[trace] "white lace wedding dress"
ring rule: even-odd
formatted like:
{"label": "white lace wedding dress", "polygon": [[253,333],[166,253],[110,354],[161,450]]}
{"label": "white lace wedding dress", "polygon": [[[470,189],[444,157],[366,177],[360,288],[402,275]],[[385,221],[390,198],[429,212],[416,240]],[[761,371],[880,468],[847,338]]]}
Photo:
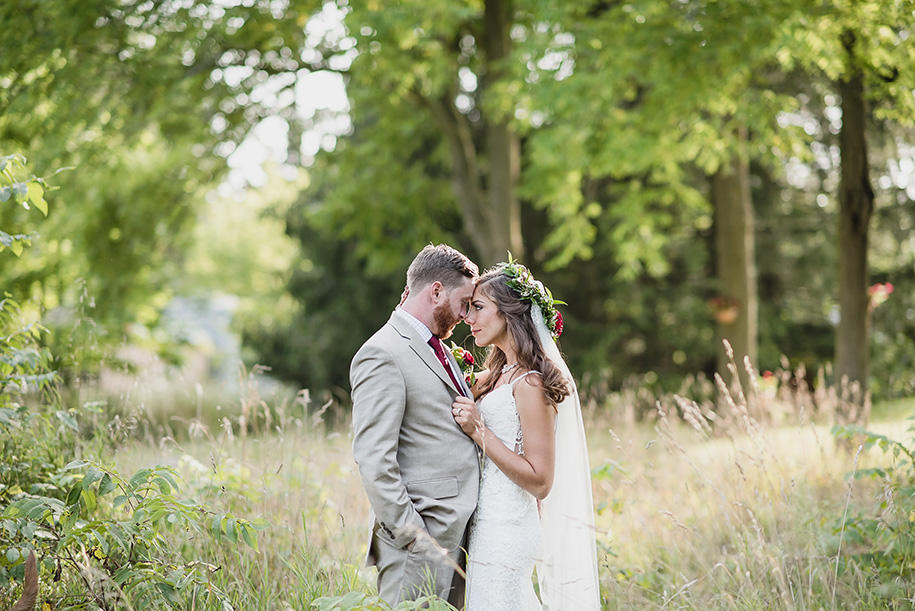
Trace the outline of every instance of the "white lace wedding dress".
{"label": "white lace wedding dress", "polygon": [[[535,497],[514,483],[487,457],[483,467],[477,507],[471,527],[469,540],[466,600],[466,611],[541,611],[542,607],[534,590],[532,579],[534,563],[540,552],[541,532],[539,513]],[[522,454],[521,427],[513,393],[514,387],[523,377],[497,388],[478,401],[478,408],[488,428],[507,446]]]}

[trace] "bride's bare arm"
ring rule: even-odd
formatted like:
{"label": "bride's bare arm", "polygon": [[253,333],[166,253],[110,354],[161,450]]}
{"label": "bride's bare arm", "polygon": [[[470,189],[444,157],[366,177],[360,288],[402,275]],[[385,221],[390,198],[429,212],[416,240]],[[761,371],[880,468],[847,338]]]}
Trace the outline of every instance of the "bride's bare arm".
{"label": "bride's bare arm", "polygon": [[545,498],[552,487],[555,461],[555,442],[554,431],[555,411],[544,398],[539,376],[530,375],[516,385],[514,391],[515,401],[521,423],[524,454],[517,454],[518,448],[507,447],[494,433],[484,426],[474,402],[467,398],[457,397],[453,405],[453,412],[455,419],[465,432],[483,449],[486,454],[508,478],[540,500]]}

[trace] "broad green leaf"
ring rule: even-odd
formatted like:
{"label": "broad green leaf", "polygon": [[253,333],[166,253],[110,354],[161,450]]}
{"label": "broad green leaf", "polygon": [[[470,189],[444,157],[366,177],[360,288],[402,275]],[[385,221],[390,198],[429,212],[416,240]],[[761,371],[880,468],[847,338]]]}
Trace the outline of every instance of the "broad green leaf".
{"label": "broad green leaf", "polygon": [[97,505],[96,496],[94,492],[89,488],[81,485],[82,492],[80,499],[89,514],[95,511]]}
{"label": "broad green leaf", "polygon": [[255,530],[249,523],[245,523],[241,525],[242,535],[244,540],[247,545],[256,551],[258,551],[257,535]]}
{"label": "broad green leaf", "polygon": [[167,495],[171,494],[171,488],[167,480],[162,477],[158,477],[153,480],[158,487],[161,493]]}
{"label": "broad green leaf", "polygon": [[99,484],[98,495],[103,496],[112,492],[118,487],[116,483],[111,477],[109,473],[105,473],[102,478]]}
{"label": "broad green leaf", "polygon": [[262,531],[268,529],[271,525],[269,521],[262,517],[258,517],[251,521],[251,525],[255,530]]}
{"label": "broad green leaf", "polygon": [[95,465],[91,465],[83,478],[83,484],[85,488],[87,488],[97,481],[98,481],[104,476],[103,472],[98,469]]}
{"label": "broad green leaf", "polygon": [[149,477],[150,469],[144,468],[139,470],[133,475],[129,481],[129,483],[132,489],[136,489],[146,482],[148,475]]}
{"label": "broad green leaf", "polygon": [[48,213],[48,207],[47,203],[44,199],[44,189],[40,183],[34,181],[29,184],[29,188],[28,197],[30,202],[43,213],[46,217]]}
{"label": "broad green leaf", "polygon": [[223,519],[222,528],[227,538],[233,543],[237,543],[238,539],[238,533],[236,527],[236,518],[231,514],[227,514]]}
{"label": "broad green leaf", "polygon": [[26,539],[31,539],[40,526],[37,522],[28,522],[23,524],[20,530],[22,537]]}
{"label": "broad green leaf", "polygon": [[108,554],[110,547],[110,543],[108,539],[105,534],[97,531],[93,534],[95,534],[95,538],[99,547],[102,552],[106,555]]}
{"label": "broad green leaf", "polygon": [[66,505],[70,507],[75,506],[78,502],[83,492],[82,482],[77,482],[71,489],[67,496]]}
{"label": "broad green leaf", "polygon": [[66,411],[60,410],[55,412],[55,416],[65,425],[77,433],[79,431],[79,427],[77,422],[73,415]]}

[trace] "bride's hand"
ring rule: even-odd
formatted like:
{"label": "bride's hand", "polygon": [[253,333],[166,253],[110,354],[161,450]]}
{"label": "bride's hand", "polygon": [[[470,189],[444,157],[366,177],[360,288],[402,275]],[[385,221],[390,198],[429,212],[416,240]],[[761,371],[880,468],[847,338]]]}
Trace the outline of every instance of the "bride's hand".
{"label": "bride's hand", "polygon": [[483,423],[475,402],[469,398],[462,396],[458,396],[453,403],[452,408],[452,413],[456,422],[467,435],[476,440],[478,435],[482,433],[483,427]]}

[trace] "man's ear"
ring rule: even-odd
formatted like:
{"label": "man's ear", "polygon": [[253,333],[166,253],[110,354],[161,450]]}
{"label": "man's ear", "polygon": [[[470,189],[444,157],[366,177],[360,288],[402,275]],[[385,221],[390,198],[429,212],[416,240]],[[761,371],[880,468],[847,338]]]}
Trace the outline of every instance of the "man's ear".
{"label": "man's ear", "polygon": [[438,304],[441,299],[445,296],[446,292],[444,285],[439,281],[433,281],[430,286],[430,296],[434,304]]}

